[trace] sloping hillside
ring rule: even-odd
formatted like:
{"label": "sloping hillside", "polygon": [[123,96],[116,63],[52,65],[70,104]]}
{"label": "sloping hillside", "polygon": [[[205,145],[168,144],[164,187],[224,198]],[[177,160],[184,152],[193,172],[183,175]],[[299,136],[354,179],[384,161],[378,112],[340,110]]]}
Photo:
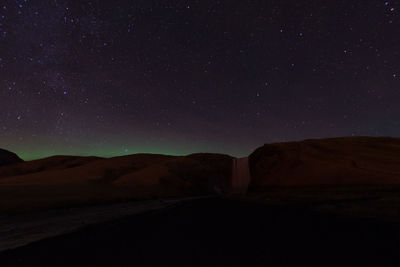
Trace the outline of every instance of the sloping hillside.
{"label": "sloping hillside", "polygon": [[16,154],[6,150],[2,149],[0,149],[0,166],[2,166],[16,163],[23,162],[23,160],[16,155]]}
{"label": "sloping hillside", "polygon": [[151,154],[135,154],[135,155],[107,158],[58,156],[34,161],[20,163],[9,166],[0,167],[0,211],[11,211],[41,209],[86,204],[103,203],[133,199],[141,199],[203,195],[218,193],[228,190],[231,179],[231,168],[232,160],[230,156],[215,154],[195,154],[181,157]]}
{"label": "sloping hillside", "polygon": [[51,157],[42,159],[23,162],[22,161],[16,164],[1,166],[0,169],[0,179],[5,177],[12,176],[17,176],[24,175],[52,170],[59,170],[77,167],[96,160],[101,159],[97,157],[89,157],[67,156],[55,156]]}
{"label": "sloping hillside", "polygon": [[278,143],[274,144],[267,144],[257,149],[250,155],[249,159],[250,171],[252,176],[251,187],[254,188],[271,185],[323,185],[398,184],[400,183],[400,139],[394,138],[349,137],[347,138],[338,138],[315,140],[307,140],[299,142]]}

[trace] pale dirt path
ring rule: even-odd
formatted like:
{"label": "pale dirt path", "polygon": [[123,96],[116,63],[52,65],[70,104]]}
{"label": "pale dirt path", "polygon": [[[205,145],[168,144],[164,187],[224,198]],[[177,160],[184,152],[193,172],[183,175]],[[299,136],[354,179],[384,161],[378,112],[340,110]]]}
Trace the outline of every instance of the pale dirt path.
{"label": "pale dirt path", "polygon": [[244,157],[246,158],[234,158],[232,164],[232,189],[234,193],[246,193],[250,182],[250,174],[248,161],[248,157]]}
{"label": "pale dirt path", "polygon": [[183,201],[194,199],[195,198],[182,198],[180,199],[156,200],[129,202],[114,204],[94,206],[82,207],[58,210],[38,212],[31,214],[8,216],[2,216],[0,213],[0,251],[25,245],[35,241],[67,233],[76,231],[81,228],[88,225],[108,221],[130,215],[137,214],[144,212],[166,208]]}

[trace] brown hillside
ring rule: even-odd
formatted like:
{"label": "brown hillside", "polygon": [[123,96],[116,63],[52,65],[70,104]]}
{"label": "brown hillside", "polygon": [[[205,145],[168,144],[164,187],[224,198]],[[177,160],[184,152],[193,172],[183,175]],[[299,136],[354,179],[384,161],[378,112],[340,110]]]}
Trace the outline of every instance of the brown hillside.
{"label": "brown hillside", "polygon": [[71,157],[55,157],[17,164],[9,168],[0,168],[0,211],[25,211],[75,205],[101,203],[131,199],[142,199],[166,197],[172,196],[176,197],[183,196],[204,195],[222,192],[230,185],[232,157],[215,154],[197,154],[181,157],[150,154],[136,154],[134,155],[117,157],[105,159],[97,158]]}
{"label": "brown hillside", "polygon": [[278,143],[274,144],[267,144],[255,150],[249,157],[250,161],[249,164],[252,177],[251,188],[255,188],[270,185],[326,185],[377,184],[400,184],[400,139],[394,138],[349,137],[347,138],[338,138],[315,140],[307,140],[299,142]]}
{"label": "brown hillside", "polygon": [[[17,184],[31,185],[68,184],[78,184],[112,182],[125,174],[136,171],[147,166],[163,161],[167,160],[172,157],[162,155],[142,154],[136,154],[134,155],[117,157],[105,159],[99,158],[69,157],[59,156],[36,161],[28,162],[14,166],[15,175],[9,174],[0,180],[0,184],[16,185]],[[66,159],[68,159],[69,164],[66,164]]]}
{"label": "brown hillside", "polygon": [[89,157],[67,156],[54,156],[47,158],[17,163],[17,164],[2,166],[0,168],[0,179],[5,177],[23,175],[33,173],[46,171],[51,170],[58,170],[71,168],[83,165],[85,164],[102,158],[94,157]]}

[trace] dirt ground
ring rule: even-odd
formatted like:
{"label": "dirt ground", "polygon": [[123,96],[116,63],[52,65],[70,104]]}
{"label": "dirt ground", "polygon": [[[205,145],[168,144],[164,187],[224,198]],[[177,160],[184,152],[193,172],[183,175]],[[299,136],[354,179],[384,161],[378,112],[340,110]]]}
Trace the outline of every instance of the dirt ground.
{"label": "dirt ground", "polygon": [[[322,196],[315,193],[304,202],[304,193],[299,193],[298,199],[284,191],[280,196],[282,201],[266,201],[265,195],[258,193],[258,198],[254,195],[246,200],[242,197],[194,200],[153,212],[121,218],[110,222],[96,224],[76,232],[36,242],[26,246],[0,253],[0,266],[398,266],[400,262],[400,226],[397,222],[373,217],[354,215],[322,209],[319,205]],[[335,194],[330,191],[326,196],[333,206],[340,203],[346,193],[348,199],[355,196],[355,192]],[[352,205],[358,201],[358,206],[369,205],[359,198]],[[309,190],[303,189],[310,195]]]}

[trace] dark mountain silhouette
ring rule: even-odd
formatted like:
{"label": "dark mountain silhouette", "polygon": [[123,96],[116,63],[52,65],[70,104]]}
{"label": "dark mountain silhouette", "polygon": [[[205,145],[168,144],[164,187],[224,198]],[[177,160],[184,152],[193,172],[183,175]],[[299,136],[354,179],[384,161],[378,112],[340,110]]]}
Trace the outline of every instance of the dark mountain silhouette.
{"label": "dark mountain silhouette", "polygon": [[249,157],[249,162],[252,179],[251,184],[252,188],[274,185],[340,185],[400,184],[400,139],[385,137],[376,138],[372,137],[347,137],[345,138],[336,138],[283,143],[267,144],[255,150]]}
{"label": "dark mountain silhouette", "polygon": [[[42,236],[47,232],[65,234],[41,240],[10,250],[0,251],[0,266],[157,266],[161,265],[182,266],[259,266],[324,265],[328,262],[332,265],[371,266],[395,266],[400,260],[398,256],[400,235],[400,139],[390,138],[350,137],[267,144],[257,149],[247,158],[234,158],[227,155],[202,153],[180,156],[141,154],[109,158],[58,156],[27,162],[22,162],[0,167],[0,214],[6,215],[0,224],[0,231],[7,233],[5,249]],[[131,207],[138,212],[127,215]],[[149,207],[147,202],[158,205]],[[71,225],[79,226],[71,231]],[[85,216],[76,216],[85,212]]]}
{"label": "dark mountain silhouette", "polygon": [[248,158],[236,159],[228,155],[205,153],[200,153],[183,156],[174,156],[151,154],[138,154],[110,158],[58,156],[32,161],[24,162],[11,152],[7,152],[5,162],[13,164],[0,167],[0,211],[43,209],[62,206],[112,202],[133,199],[146,199],[232,193],[246,193],[248,184],[251,190],[274,186],[371,185],[400,184],[400,138],[347,137],[283,143],[267,144],[255,150]]}
{"label": "dark mountain silhouette", "polygon": [[138,154],[109,158],[62,156],[57,156],[0,167],[0,211],[6,212],[38,210],[72,205],[99,204],[109,202],[133,199],[148,199],[164,197],[178,197],[227,193],[231,185],[232,167],[232,157],[225,155],[206,153],[199,153],[186,156],[174,156],[151,154]]}
{"label": "dark mountain silhouette", "polygon": [[16,154],[6,150],[2,149],[0,149],[0,166],[8,165],[11,164],[21,162],[23,162],[23,160],[16,155]]}

